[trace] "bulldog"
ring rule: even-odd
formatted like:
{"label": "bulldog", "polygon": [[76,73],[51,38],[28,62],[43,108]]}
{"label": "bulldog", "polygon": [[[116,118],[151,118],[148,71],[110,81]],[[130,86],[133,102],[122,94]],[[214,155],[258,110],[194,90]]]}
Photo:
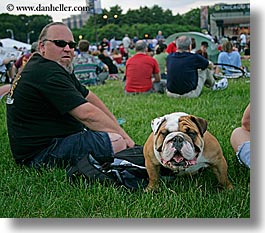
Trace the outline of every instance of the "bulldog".
{"label": "bulldog", "polygon": [[160,168],[162,166],[171,170],[178,175],[188,174],[192,175],[207,167],[211,167],[221,186],[228,189],[232,189],[233,187],[227,177],[227,164],[222,152],[221,146],[215,137],[211,133],[207,131],[207,120],[181,112],[175,112],[152,120],[151,124],[152,132],[144,145],[144,152],[145,164],[149,178],[149,183],[145,191],[158,190],[160,174]]}

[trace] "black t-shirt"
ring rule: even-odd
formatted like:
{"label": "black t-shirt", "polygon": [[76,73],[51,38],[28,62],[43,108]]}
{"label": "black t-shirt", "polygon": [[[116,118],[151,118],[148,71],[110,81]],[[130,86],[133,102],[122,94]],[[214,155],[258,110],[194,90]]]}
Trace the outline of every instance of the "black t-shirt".
{"label": "black t-shirt", "polygon": [[116,74],[118,73],[118,69],[116,65],[114,63],[113,65],[113,60],[109,57],[106,56],[102,54],[103,55],[99,55],[99,58],[103,63],[107,65],[109,70],[109,74]]}
{"label": "black t-shirt", "polygon": [[167,60],[167,88],[169,92],[178,94],[182,95],[196,89],[198,82],[198,74],[197,69],[205,69],[208,67],[209,61],[202,56],[198,54],[194,54],[189,52],[175,52],[177,53],[172,53],[168,55]]}
{"label": "black t-shirt", "polygon": [[104,41],[101,41],[100,45],[103,47],[101,48],[108,49],[108,44],[109,46],[108,42]]}
{"label": "black t-shirt", "polygon": [[56,137],[63,137],[81,131],[84,127],[81,123],[72,117],[68,112],[74,108],[88,101],[85,98],[89,92],[76,78],[73,74],[69,74],[63,67],[56,62],[43,58],[40,54],[35,54],[26,65],[17,84],[11,97],[13,100],[13,104],[7,104],[7,121],[8,133],[11,149],[15,160],[21,160],[30,158],[44,148],[48,146],[52,139]]}

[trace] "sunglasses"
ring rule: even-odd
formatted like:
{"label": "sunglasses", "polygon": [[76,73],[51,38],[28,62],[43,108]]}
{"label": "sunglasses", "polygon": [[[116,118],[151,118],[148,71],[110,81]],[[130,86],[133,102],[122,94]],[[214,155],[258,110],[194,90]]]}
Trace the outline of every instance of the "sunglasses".
{"label": "sunglasses", "polygon": [[76,47],[76,42],[73,41],[67,42],[63,40],[52,40],[47,39],[43,40],[43,42],[48,41],[52,42],[57,46],[63,48],[67,45],[69,45],[69,49],[70,48],[72,49]]}

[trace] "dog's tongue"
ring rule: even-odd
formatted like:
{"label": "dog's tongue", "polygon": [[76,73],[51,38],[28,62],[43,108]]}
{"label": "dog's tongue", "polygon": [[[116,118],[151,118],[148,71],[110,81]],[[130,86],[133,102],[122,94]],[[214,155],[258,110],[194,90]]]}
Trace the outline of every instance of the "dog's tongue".
{"label": "dog's tongue", "polygon": [[195,165],[197,162],[197,158],[196,157],[191,160],[187,160],[186,162],[188,166],[193,165]]}
{"label": "dog's tongue", "polygon": [[197,159],[195,156],[192,160],[188,160],[184,159],[185,158],[180,155],[175,155],[173,158],[174,161],[178,164],[182,162],[183,161],[185,162],[185,166],[195,165],[197,163]]}
{"label": "dog's tongue", "polygon": [[175,155],[173,158],[173,160],[177,163],[179,163],[185,159],[183,157],[179,155]]}

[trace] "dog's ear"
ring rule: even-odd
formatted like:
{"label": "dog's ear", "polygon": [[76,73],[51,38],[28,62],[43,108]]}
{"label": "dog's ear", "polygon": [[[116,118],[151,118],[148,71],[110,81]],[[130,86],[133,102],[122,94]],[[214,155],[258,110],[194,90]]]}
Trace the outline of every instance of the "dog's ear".
{"label": "dog's ear", "polygon": [[203,135],[207,129],[208,122],[205,119],[197,117],[191,115],[190,117],[191,121],[193,121],[196,125],[198,128],[201,135],[202,137]]}
{"label": "dog's ear", "polygon": [[151,123],[151,127],[154,134],[156,135],[163,122],[167,119],[163,116],[164,117],[159,117],[152,120]]}
{"label": "dog's ear", "polygon": [[163,142],[167,134],[168,133],[166,129],[162,129],[162,126],[165,124],[166,120],[165,116],[161,117],[159,117],[152,120],[151,125],[152,130],[154,134],[155,139],[156,138],[154,142],[155,148],[157,151],[161,152],[162,150]]}
{"label": "dog's ear", "polygon": [[155,149],[159,152],[163,151],[162,150],[163,143],[166,136],[167,136],[168,132],[166,129],[162,129],[164,130],[160,130],[157,134],[158,135],[155,135],[156,138],[154,144],[155,145]]}

